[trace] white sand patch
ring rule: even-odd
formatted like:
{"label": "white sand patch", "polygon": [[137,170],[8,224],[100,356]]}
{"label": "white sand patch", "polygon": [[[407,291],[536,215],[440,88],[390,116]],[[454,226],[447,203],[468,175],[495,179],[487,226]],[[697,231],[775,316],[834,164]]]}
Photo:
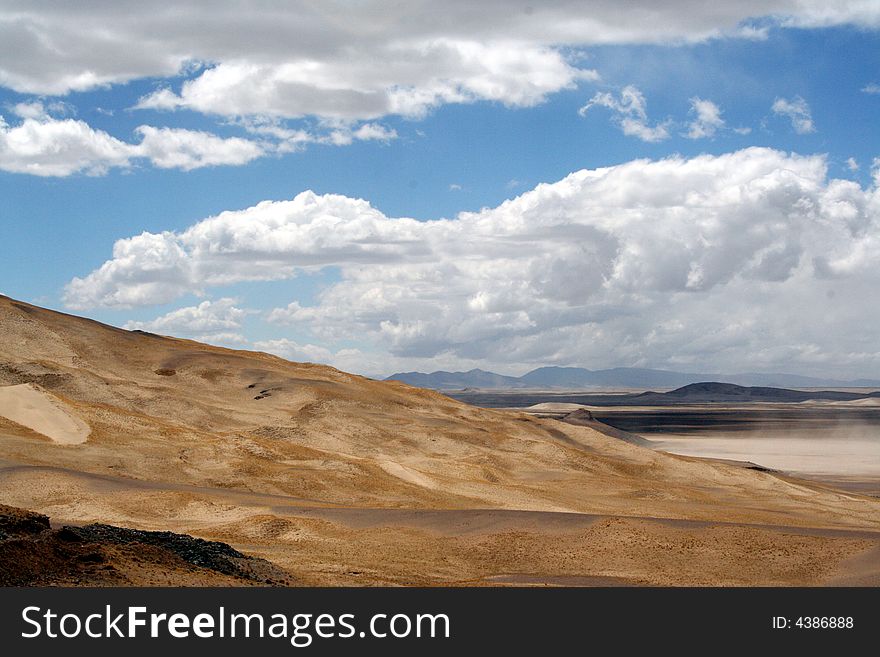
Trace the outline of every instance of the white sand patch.
{"label": "white sand patch", "polygon": [[379,459],[378,464],[384,471],[393,476],[412,484],[431,489],[436,489],[437,485],[433,480],[419,472],[405,466],[395,461],[384,459]]}
{"label": "white sand patch", "polygon": [[0,387],[0,415],[14,422],[46,436],[56,442],[63,444],[80,444],[85,442],[91,432],[89,425],[75,414],[64,402],[34,384],[22,384],[10,386]]}
{"label": "white sand patch", "polygon": [[528,412],[562,412],[566,413],[581,409],[589,409],[590,407],[581,404],[556,402],[541,402],[523,409]]}
{"label": "white sand patch", "polygon": [[870,398],[860,399],[843,402],[844,405],[851,406],[880,406],[880,398],[873,397],[875,398]]}

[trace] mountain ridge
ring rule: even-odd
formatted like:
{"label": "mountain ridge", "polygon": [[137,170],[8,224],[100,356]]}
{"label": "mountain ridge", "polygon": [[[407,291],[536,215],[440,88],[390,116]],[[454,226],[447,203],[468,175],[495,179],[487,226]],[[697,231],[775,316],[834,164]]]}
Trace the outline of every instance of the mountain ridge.
{"label": "mountain ridge", "polygon": [[575,367],[545,366],[530,371],[518,377],[498,374],[480,369],[473,369],[466,372],[435,371],[430,373],[414,372],[399,372],[383,379],[387,381],[395,380],[420,387],[438,390],[457,390],[469,388],[516,389],[535,389],[558,388],[562,389],[623,387],[628,388],[673,388],[710,381],[749,387],[759,386],[784,387],[880,387],[880,379],[841,380],[782,373],[760,373],[748,372],[732,374],[691,373],[645,368],[620,367],[598,370]]}

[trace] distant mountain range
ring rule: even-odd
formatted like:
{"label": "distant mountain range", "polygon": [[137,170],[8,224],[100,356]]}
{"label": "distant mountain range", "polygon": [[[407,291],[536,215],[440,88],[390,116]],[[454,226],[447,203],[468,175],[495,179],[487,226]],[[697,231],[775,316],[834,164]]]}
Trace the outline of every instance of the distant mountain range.
{"label": "distant mountain range", "polygon": [[880,380],[873,379],[839,380],[780,373],[749,373],[729,374],[707,373],[685,373],[663,370],[636,368],[619,368],[596,370],[572,367],[540,367],[519,377],[506,376],[478,369],[462,372],[437,371],[432,373],[410,372],[393,374],[385,379],[399,381],[415,386],[439,390],[462,390],[467,388],[490,389],[565,389],[634,388],[639,389],[674,388],[707,381],[735,384],[742,386],[765,386],[805,388],[818,387],[880,387]]}
{"label": "distant mountain range", "polygon": [[[783,402],[794,403],[812,400],[837,401],[853,401],[871,399],[880,397],[880,392],[860,393],[831,390],[819,391],[804,391],[762,386],[746,387],[727,383],[705,382],[687,385],[665,393],[659,393],[651,391],[635,395],[626,395],[629,399],[645,405],[666,405],[684,402],[691,403],[758,402]],[[615,402],[625,396],[620,395],[605,396],[606,400]]]}
{"label": "distant mountain range", "polygon": [[[799,390],[762,386],[749,387],[726,383],[702,382],[684,386],[667,392],[652,391],[625,393],[613,392],[609,393],[582,391],[549,392],[530,389],[502,390],[470,390],[446,391],[450,397],[476,406],[490,408],[528,408],[540,403],[573,404],[596,407],[647,407],[703,404],[796,403],[810,401],[842,402],[851,404],[872,415],[880,405],[880,391],[860,392],[837,390]],[[620,419],[616,417],[613,422],[605,417],[602,421],[629,432],[634,429],[616,423]],[[560,410],[542,409],[550,415],[560,415]]]}

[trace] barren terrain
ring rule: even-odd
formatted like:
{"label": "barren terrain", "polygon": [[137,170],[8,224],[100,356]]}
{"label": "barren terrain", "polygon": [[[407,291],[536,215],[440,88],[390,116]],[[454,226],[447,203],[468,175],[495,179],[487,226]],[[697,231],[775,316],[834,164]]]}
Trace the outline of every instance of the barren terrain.
{"label": "barren terrain", "polygon": [[50,515],[56,522],[75,525],[97,522],[145,530],[168,530],[224,542],[240,552],[269,560],[300,584],[410,585],[595,584],[713,585],[880,584],[880,501],[868,496],[731,463],[661,453],[627,441],[587,423],[575,424],[518,412],[476,408],[436,393],[393,382],[377,382],[320,365],[293,363],[265,354],[216,348],[189,341],[121,330],[0,297],[0,386],[26,386],[29,402],[48,405],[89,428],[85,440],[77,443],[0,407],[0,502]]}

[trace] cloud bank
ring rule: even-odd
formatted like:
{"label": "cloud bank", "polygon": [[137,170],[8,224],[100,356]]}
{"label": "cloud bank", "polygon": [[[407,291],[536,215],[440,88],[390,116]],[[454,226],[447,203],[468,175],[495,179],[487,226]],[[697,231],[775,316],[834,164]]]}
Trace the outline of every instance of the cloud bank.
{"label": "cloud bank", "polygon": [[[490,100],[513,106],[530,106],[594,73],[576,66],[563,48],[608,44],[669,43],[694,42],[727,35],[753,38],[762,31],[749,19],[762,18],[762,23],[805,28],[849,24],[869,28],[880,27],[880,7],[871,1],[845,0],[830,4],[816,0],[751,0],[720,5],[680,0],[662,3],[634,0],[622,12],[618,1],[533,3],[529,0],[449,1],[441,4],[418,0],[388,10],[387,4],[373,0],[361,2],[212,2],[210,12],[196,0],[153,3],[119,2],[35,3],[24,0],[8,0],[0,10],[0,85],[27,94],[58,95],[145,78],[169,79],[169,86],[143,99],[140,106],[167,109],[186,108],[213,115],[315,116],[342,119],[369,119],[390,114],[417,116],[440,104]],[[170,80],[181,73],[186,81]]]}
{"label": "cloud bank", "polygon": [[[409,2],[389,12],[387,3],[371,0],[360,2],[212,2],[210,13],[197,0],[152,3],[118,2],[37,3],[9,0],[0,7],[0,86],[24,94],[55,97],[151,78],[157,87],[134,104],[139,109],[198,112],[216,122],[242,125],[251,135],[226,139],[206,132],[147,126],[138,128],[142,143],[131,143],[75,120],[20,115],[21,123],[0,122],[0,170],[41,176],[98,175],[140,159],[157,167],[187,170],[216,165],[243,165],[261,156],[299,151],[311,143],[346,145],[358,140],[390,140],[397,134],[377,121],[392,116],[418,119],[442,105],[487,102],[518,108],[536,106],[554,94],[600,78],[598,72],[584,66],[584,49],[601,44],[690,43],[719,38],[764,38],[770,26],[809,28],[849,25],[870,29],[880,28],[880,4],[855,0],[844,0],[831,7],[817,0],[750,0],[718,6],[686,0],[659,3],[648,0],[632,0],[622,12],[617,1],[536,3],[526,0]],[[597,93],[587,105],[610,108],[624,133],[650,143],[669,139],[672,122],[649,123],[644,96],[632,86],[619,94]],[[694,119],[683,134],[693,139],[713,136],[723,125],[719,109],[706,100],[694,99]],[[778,99],[773,111],[789,117],[798,134],[815,130],[804,100]],[[319,126],[318,131],[290,128],[290,122],[304,119]]]}
{"label": "cloud bank", "polygon": [[851,181],[828,179],[825,158],[753,148],[723,155],[636,161],[612,167],[575,172],[555,183],[542,185],[494,208],[434,221],[387,217],[364,200],[305,192],[288,201],[271,201],[204,219],[182,232],[146,233],[117,241],[111,259],[91,273],[68,283],[65,299],[70,308],[125,307],[162,303],[240,281],[278,280],[330,265],[339,269],[340,280],[323,290],[311,306],[296,300],[267,314],[268,323],[312,334],[321,345],[352,339],[398,359],[419,359],[438,363],[640,365],[679,367],[708,363],[717,368],[743,368],[856,373],[880,366],[880,354],[869,330],[880,318],[870,299],[880,283],[880,197],[876,181],[868,190]]}

